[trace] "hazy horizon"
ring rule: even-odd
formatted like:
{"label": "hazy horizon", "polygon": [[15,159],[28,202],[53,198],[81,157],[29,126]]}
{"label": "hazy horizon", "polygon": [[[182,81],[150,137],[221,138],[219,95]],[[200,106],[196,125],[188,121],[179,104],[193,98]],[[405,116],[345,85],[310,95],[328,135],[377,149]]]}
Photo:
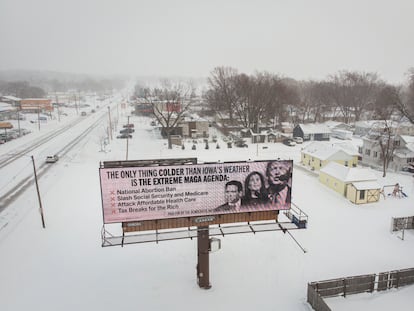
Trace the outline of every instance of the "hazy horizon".
{"label": "hazy horizon", "polygon": [[57,0],[1,0],[0,5],[0,38],[3,47],[0,51],[0,70],[27,70],[99,75],[207,77],[216,66],[229,66],[248,74],[258,71],[266,71],[299,80],[323,79],[342,70],[374,72],[387,82],[400,83],[405,81],[407,69],[413,67],[414,43],[411,39],[414,35],[414,23],[410,15],[414,10],[414,2],[406,0],[386,1],[367,0],[363,1],[295,0],[291,1],[269,0],[248,1],[238,0],[219,1],[179,0],[174,1],[156,0],[124,0],[120,1],[100,0],[71,1]]}

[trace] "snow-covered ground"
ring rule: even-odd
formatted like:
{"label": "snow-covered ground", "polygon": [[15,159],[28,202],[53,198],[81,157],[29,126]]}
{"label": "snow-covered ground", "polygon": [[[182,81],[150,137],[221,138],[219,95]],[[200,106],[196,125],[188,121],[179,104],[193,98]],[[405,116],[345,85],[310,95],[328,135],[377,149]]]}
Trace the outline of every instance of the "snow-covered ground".
{"label": "snow-covered ground", "polygon": [[[414,215],[414,178],[410,175],[388,173],[386,178],[381,178],[382,172],[376,172],[380,185],[400,184],[409,198],[389,198],[373,204],[355,205],[318,182],[317,178],[303,169],[296,167],[293,174],[293,201],[309,215],[309,229],[292,231],[293,236],[309,251],[305,254],[286,233],[279,232],[233,235],[222,238],[222,249],[210,255],[210,280],[213,287],[208,290],[200,289],[196,282],[197,245],[195,240],[184,240],[101,248],[102,215],[98,167],[101,161],[126,159],[126,140],[114,139],[104,152],[100,151],[102,130],[100,126],[76,148],[59,160],[39,181],[46,225],[46,229],[42,229],[35,186],[28,190],[0,214],[0,294],[1,310],[13,311],[34,310],[168,310],[174,311],[195,310],[311,310],[306,301],[307,282],[413,267],[414,233],[406,230],[404,242],[390,231],[391,217]],[[129,144],[128,159],[196,157],[201,161],[231,161],[281,158],[292,159],[299,165],[301,145],[290,147],[280,144],[252,145],[247,148],[225,148],[224,142],[218,150],[211,144],[207,150],[201,142],[195,150],[191,150],[192,142],[187,142],[185,150],[178,148],[169,150],[148,118],[133,116],[129,119],[137,128]],[[399,304],[401,310],[409,310],[412,303],[413,286],[388,292],[329,299],[328,303],[336,310],[387,310]],[[13,145],[8,143],[0,146],[0,154],[8,153]],[[126,123],[128,113],[120,112],[120,124]],[[53,148],[54,141],[44,148]]]}

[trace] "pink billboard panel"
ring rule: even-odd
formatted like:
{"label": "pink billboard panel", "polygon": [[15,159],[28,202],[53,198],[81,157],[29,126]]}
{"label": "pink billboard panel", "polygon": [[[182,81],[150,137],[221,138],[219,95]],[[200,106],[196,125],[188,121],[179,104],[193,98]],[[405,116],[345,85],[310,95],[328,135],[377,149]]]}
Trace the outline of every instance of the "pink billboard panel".
{"label": "pink billboard panel", "polygon": [[100,168],[100,175],[102,202],[104,223],[112,223],[185,217],[215,215],[221,214],[290,209],[293,161],[288,160],[273,160],[267,161],[203,164],[164,166],[128,167],[116,168]]}

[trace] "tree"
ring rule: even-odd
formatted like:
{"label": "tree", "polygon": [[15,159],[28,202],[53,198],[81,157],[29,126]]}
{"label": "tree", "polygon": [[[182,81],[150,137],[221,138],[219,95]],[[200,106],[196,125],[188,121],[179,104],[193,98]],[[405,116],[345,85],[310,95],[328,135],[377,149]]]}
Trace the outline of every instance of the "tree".
{"label": "tree", "polygon": [[378,146],[380,151],[380,158],[382,162],[383,176],[384,178],[386,175],[386,171],[389,165],[392,160],[395,150],[398,145],[396,138],[396,134],[395,125],[392,121],[386,120],[382,120],[384,121],[379,121],[374,124],[367,137],[374,142],[372,147]]}
{"label": "tree", "polygon": [[298,84],[298,94],[300,98],[296,107],[298,111],[297,116],[296,122],[303,122],[307,119],[313,119],[314,122],[320,122],[324,121],[324,117],[327,112],[331,109],[332,100],[331,91],[332,87],[330,82],[324,81],[317,81],[311,80],[299,83]]}
{"label": "tree", "polygon": [[161,130],[168,140],[168,148],[172,149],[171,135],[176,131],[179,126],[184,114],[188,111],[193,101],[191,94],[193,94],[193,87],[190,83],[186,84],[178,83],[174,84],[168,80],[163,80],[160,88],[148,88],[143,91],[141,98],[151,105],[153,109],[153,114],[161,126]]}
{"label": "tree", "polygon": [[343,115],[345,123],[349,123],[351,121],[351,117],[354,116],[356,121],[360,120],[362,114],[368,105],[372,103],[376,96],[376,92],[378,91],[378,86],[381,82],[375,73],[342,71],[337,74],[330,77],[330,81],[334,86],[332,94],[336,104],[340,109]]}
{"label": "tree", "polygon": [[411,68],[408,73],[409,77],[408,82],[408,86],[403,100],[401,100],[397,103],[397,107],[402,114],[403,115],[413,124],[414,124],[414,68]]}
{"label": "tree", "polygon": [[373,109],[374,113],[373,118],[380,120],[387,120],[391,119],[391,117],[401,104],[402,97],[401,96],[401,89],[402,88],[387,84],[383,84],[380,88],[374,101]]}
{"label": "tree", "polygon": [[216,67],[212,71],[208,80],[208,84],[209,88],[205,94],[205,98],[210,108],[214,111],[220,116],[222,112],[227,113],[229,116],[231,124],[233,121],[233,115],[235,106],[238,100],[235,90],[236,87],[235,82],[236,76],[238,75],[237,70],[231,67]]}
{"label": "tree", "polygon": [[9,82],[4,85],[3,89],[3,93],[21,98],[41,98],[46,96],[46,93],[42,88],[34,86],[31,86],[28,82],[24,81],[12,81],[14,82]]}

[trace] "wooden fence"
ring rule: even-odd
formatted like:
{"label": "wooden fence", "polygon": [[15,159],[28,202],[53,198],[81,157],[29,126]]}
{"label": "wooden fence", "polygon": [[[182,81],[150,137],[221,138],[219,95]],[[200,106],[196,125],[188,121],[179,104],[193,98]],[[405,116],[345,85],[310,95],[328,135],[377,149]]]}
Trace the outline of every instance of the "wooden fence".
{"label": "wooden fence", "polygon": [[329,311],[331,310],[322,298],[338,296],[343,296],[367,292],[380,291],[396,288],[407,285],[414,284],[414,268],[409,269],[397,270],[375,274],[355,276],[337,279],[314,282],[308,283],[308,295],[307,300],[314,310],[319,311]]}
{"label": "wooden fence", "polygon": [[411,217],[393,217],[391,223],[391,231],[393,232],[402,230],[407,229],[414,229],[414,216],[409,216]]}

